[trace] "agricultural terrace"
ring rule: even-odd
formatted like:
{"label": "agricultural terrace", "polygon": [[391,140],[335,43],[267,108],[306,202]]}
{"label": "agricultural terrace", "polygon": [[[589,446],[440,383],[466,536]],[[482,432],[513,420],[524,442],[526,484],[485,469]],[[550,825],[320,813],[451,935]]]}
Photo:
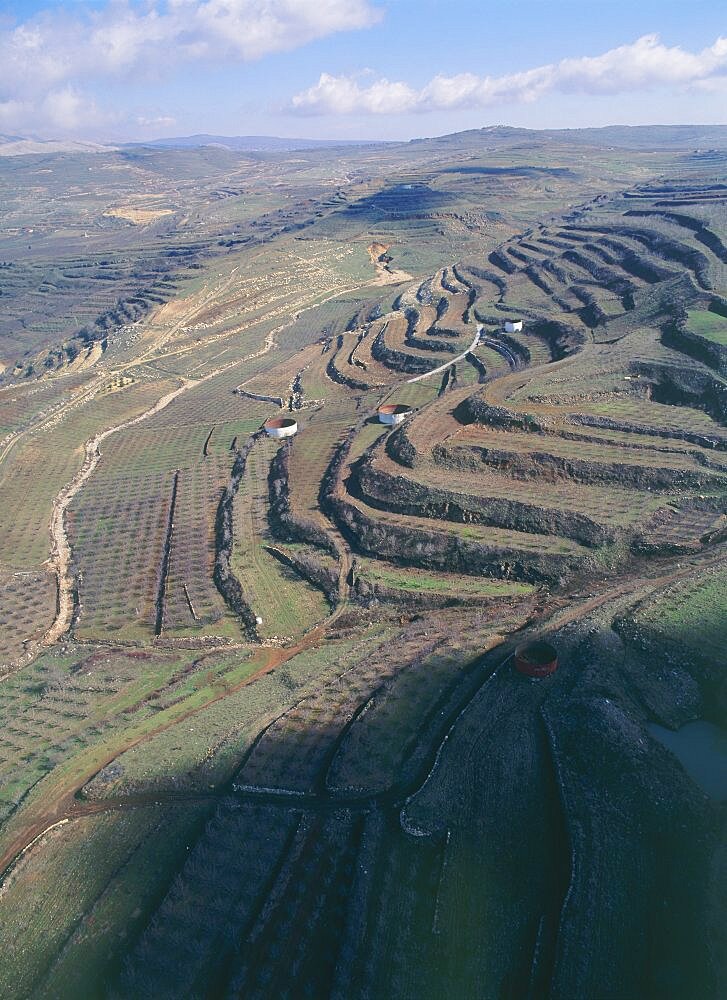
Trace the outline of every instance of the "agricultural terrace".
{"label": "agricultural terrace", "polygon": [[[727,441],[723,378],[685,336],[726,289],[725,188],[718,155],[600,147],[593,137],[533,137],[497,128],[461,136],[387,147],[263,152],[138,149],[58,165],[11,164],[0,179],[15,234],[0,233],[10,266],[0,391],[0,601],[3,674],[0,691],[0,921],[7,938],[0,979],[3,997],[263,996],[378,997],[505,996],[721,996],[714,941],[723,892],[713,879],[722,819],[719,808],[652,734],[652,723],[676,731],[694,719],[725,727],[720,625],[724,622]],[[558,670],[536,683],[512,669],[516,646],[541,637],[557,647]],[[293,416],[300,431],[283,443],[260,431],[269,416]],[[385,403],[412,408],[399,427],[381,425],[376,410]],[[95,177],[99,193],[64,197],[60,165],[82,192]],[[32,190],[47,212],[26,240]],[[21,322],[32,354],[15,366]],[[78,327],[68,320],[87,295]]]}
{"label": "agricultural terrace", "polygon": [[236,497],[233,517],[234,533],[232,568],[239,580],[248,602],[260,621],[258,625],[259,634],[269,639],[288,639],[310,628],[326,617],[329,607],[322,592],[304,579],[280,558],[269,528],[268,505],[268,479],[271,460],[281,444],[263,437],[254,446],[248,456],[244,478]]}

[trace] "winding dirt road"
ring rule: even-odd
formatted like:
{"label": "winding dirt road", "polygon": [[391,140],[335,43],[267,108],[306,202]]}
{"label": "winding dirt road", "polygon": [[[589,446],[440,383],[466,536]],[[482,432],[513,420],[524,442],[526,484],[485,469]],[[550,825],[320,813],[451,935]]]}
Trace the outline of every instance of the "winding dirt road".
{"label": "winding dirt road", "polygon": [[481,338],[483,327],[481,324],[477,326],[477,331],[473,340],[469,347],[459,355],[453,358],[449,361],[425,373],[406,380],[404,384],[413,384],[440,373],[444,371],[465,358],[467,354],[475,350]]}

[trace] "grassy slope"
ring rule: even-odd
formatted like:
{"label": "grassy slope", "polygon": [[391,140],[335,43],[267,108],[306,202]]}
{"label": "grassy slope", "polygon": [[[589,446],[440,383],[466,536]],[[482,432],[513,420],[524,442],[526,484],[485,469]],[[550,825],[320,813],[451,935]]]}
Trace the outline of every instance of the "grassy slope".
{"label": "grassy slope", "polygon": [[692,331],[713,341],[723,346],[727,346],[727,319],[711,311],[705,310],[688,310],[688,328]]}

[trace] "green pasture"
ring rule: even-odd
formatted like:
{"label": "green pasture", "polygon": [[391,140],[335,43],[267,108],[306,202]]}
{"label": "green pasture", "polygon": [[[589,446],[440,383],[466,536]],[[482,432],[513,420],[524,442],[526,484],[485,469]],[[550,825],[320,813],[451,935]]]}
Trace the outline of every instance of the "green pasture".
{"label": "green pasture", "polygon": [[710,340],[722,346],[727,346],[727,318],[709,310],[688,310],[687,328],[693,332]]}

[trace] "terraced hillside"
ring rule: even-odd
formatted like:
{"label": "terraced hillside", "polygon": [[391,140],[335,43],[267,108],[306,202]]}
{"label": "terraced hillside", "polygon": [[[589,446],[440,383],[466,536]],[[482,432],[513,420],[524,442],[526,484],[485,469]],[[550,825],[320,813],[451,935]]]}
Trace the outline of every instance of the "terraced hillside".
{"label": "terraced hillside", "polygon": [[[4,665],[0,751],[0,923],[12,931],[0,969],[2,996],[113,997],[604,997],[717,998],[723,981],[724,795],[706,776],[720,761],[673,749],[693,730],[723,739],[727,701],[723,657],[727,531],[727,399],[721,329],[727,310],[727,187],[686,153],[661,179],[597,193],[583,180],[581,207],[539,212],[475,253],[438,257],[437,266],[381,284],[381,259],[396,228],[402,242],[456,214],[435,180],[402,173],[382,191],[362,170],[356,195],[331,196],[301,241],[287,233],[230,249],[230,257],[207,262],[197,287],[151,314],[117,361],[0,389],[7,436],[0,445],[2,502],[15,513],[0,553]],[[558,671],[535,682],[512,669],[517,644],[544,636],[558,648]],[[298,433],[282,442],[264,434],[265,419],[294,416]],[[544,167],[534,162],[531,174],[483,174],[489,183],[538,184]],[[343,225],[358,227],[360,258],[334,234]],[[389,426],[377,414],[388,405],[404,419]],[[442,152],[436,170],[466,172]]]}

